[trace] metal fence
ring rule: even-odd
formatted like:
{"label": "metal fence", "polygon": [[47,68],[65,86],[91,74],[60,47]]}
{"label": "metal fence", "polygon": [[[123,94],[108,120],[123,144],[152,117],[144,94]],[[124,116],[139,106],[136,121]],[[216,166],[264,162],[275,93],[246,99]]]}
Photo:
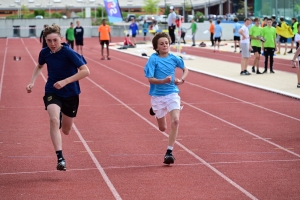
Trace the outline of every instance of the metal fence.
{"label": "metal fence", "polygon": [[300,17],[300,0],[255,0],[254,3],[254,15],[258,17],[271,16],[275,15],[277,17],[285,17],[287,21],[288,20],[293,17],[297,18]]}

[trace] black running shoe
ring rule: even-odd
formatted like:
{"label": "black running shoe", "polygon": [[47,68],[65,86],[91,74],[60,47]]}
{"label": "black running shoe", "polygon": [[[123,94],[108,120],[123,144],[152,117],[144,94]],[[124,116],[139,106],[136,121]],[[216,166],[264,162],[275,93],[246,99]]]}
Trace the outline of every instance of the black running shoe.
{"label": "black running shoe", "polygon": [[149,112],[151,116],[154,116],[155,114],[152,108],[153,107],[151,107]]}
{"label": "black running shoe", "polygon": [[257,69],[256,74],[264,74],[262,73],[258,70]]}
{"label": "black running shoe", "polygon": [[276,73],[272,70],[270,70],[270,73]]}
{"label": "black running shoe", "polygon": [[62,125],[62,112],[60,112],[60,120],[59,129],[61,129]]}
{"label": "black running shoe", "polygon": [[168,165],[173,164],[175,159],[173,155],[171,154],[166,154],[164,158],[164,162],[163,163]]}
{"label": "black running shoe", "polygon": [[255,73],[255,67],[252,67],[252,72]]}
{"label": "black running shoe", "polygon": [[297,86],[297,88],[300,88],[300,83],[298,83]]}
{"label": "black running shoe", "polygon": [[66,164],[65,160],[60,160],[59,162],[58,160],[57,169],[57,170],[64,171],[66,171]]}

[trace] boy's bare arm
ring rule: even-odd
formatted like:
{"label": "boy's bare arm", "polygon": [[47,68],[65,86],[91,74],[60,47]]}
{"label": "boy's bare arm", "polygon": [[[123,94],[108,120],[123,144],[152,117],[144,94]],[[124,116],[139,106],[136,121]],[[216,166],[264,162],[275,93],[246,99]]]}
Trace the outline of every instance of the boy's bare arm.
{"label": "boy's bare arm", "polygon": [[168,76],[164,79],[150,78],[148,78],[149,82],[152,84],[161,84],[170,83],[172,79],[172,76]]}
{"label": "boy's bare arm", "polygon": [[31,79],[30,83],[27,85],[26,89],[28,93],[31,93],[32,91],[32,89],[37,78],[40,74],[42,69],[43,65],[41,65],[37,64],[37,65],[34,69]]}

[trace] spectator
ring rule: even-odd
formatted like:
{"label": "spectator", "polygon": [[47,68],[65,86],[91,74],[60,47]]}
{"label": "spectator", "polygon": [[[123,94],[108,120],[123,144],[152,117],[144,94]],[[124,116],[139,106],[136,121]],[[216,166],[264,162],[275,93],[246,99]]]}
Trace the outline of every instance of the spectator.
{"label": "spectator", "polygon": [[243,75],[252,75],[247,71],[247,67],[249,62],[249,58],[251,57],[250,53],[252,50],[251,46],[250,45],[250,39],[248,26],[250,25],[251,21],[249,18],[245,18],[244,20],[244,24],[239,31],[239,33],[241,36],[241,43],[240,41],[242,54],[241,66],[241,70],[240,74]]}
{"label": "spectator", "polygon": [[216,44],[217,42],[218,50],[219,51],[220,44],[222,35],[222,27],[220,25],[220,20],[217,20],[217,23],[214,28],[214,53],[216,48]]}
{"label": "spectator", "polygon": [[267,24],[267,26],[263,28],[262,35],[262,37],[266,40],[262,46],[262,49],[264,53],[265,59],[265,69],[263,72],[263,73],[267,73],[268,63],[268,59],[270,56],[270,73],[274,73],[273,68],[273,57],[276,50],[276,30],[272,25],[272,19],[268,19]]}
{"label": "spectator", "polygon": [[77,25],[74,30],[75,36],[75,42],[77,49],[78,54],[80,49],[81,52],[81,55],[83,55],[83,40],[84,30],[82,26],[80,26],[80,21],[76,21],[76,25]]}
{"label": "spectator", "polygon": [[234,51],[235,53],[238,45],[239,47],[240,49],[240,36],[239,31],[241,28],[242,27],[240,23],[238,23],[238,19],[236,18],[235,17],[234,22],[235,22],[233,27],[234,39]]}
{"label": "spectator", "polygon": [[190,28],[188,28],[192,30],[192,42],[193,42],[192,46],[196,46],[195,36],[197,31],[197,25],[194,19],[191,20],[192,23]]}
{"label": "spectator", "polygon": [[170,12],[168,16],[168,30],[171,40],[171,45],[174,44],[175,44],[175,36],[176,22],[175,24],[176,18],[176,13],[174,11],[174,7],[172,6],[170,6]]}
{"label": "spectator", "polygon": [[132,19],[132,22],[130,26],[129,27],[130,32],[131,30],[131,34],[134,44],[135,46],[136,44],[136,35],[139,34],[139,29],[137,25],[138,24],[136,24],[134,19]]}
{"label": "spectator", "polygon": [[292,24],[291,28],[292,26],[292,31],[294,36],[292,37],[291,46],[291,50],[287,53],[291,54],[289,53],[293,53],[294,44],[295,38],[296,33],[297,35],[298,30],[297,26],[298,28],[298,23],[296,18],[292,18]]}
{"label": "spectator", "polygon": [[143,27],[144,41],[146,41],[146,37],[148,32],[149,26],[149,25],[146,20],[144,20]]}
{"label": "spectator", "polygon": [[74,33],[74,28],[73,28],[74,26],[72,21],[70,24],[70,26],[66,31],[66,39],[68,43],[71,47],[73,50],[74,48],[74,38],[75,40]]}
{"label": "spectator", "polygon": [[42,44],[42,48],[48,47],[47,46],[46,40],[44,34],[44,30],[49,26],[46,24],[45,23],[44,28],[41,32],[40,37],[40,43]]}
{"label": "spectator", "polygon": [[106,46],[107,58],[107,60],[111,60],[111,58],[109,56],[109,44],[111,41],[110,27],[107,23],[106,25],[106,19],[102,19],[102,25],[100,25],[98,29],[99,35],[99,40],[101,47],[101,56],[102,54],[101,60],[105,60],[104,53],[104,46]]}
{"label": "spectator", "polygon": [[211,46],[213,47],[214,45],[214,28],[215,28],[212,20],[210,18],[209,23],[210,21],[210,26],[209,30],[210,34],[210,40],[212,44]]}

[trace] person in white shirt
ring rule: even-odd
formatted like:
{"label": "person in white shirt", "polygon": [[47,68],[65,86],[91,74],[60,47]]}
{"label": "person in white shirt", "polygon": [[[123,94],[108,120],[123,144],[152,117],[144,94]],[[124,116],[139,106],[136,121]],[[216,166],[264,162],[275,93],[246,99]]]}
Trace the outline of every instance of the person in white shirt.
{"label": "person in white shirt", "polygon": [[240,36],[241,34],[241,39],[240,43],[241,47],[240,47],[242,52],[241,69],[241,70],[240,74],[243,75],[250,75],[250,74],[247,70],[248,63],[251,56],[251,54],[252,48],[250,44],[250,39],[248,26],[249,26],[251,22],[248,17],[244,19],[244,24],[240,30],[239,31]]}
{"label": "person in white shirt", "polygon": [[175,36],[176,22],[175,24],[176,18],[176,13],[174,11],[174,7],[172,6],[170,6],[170,12],[168,16],[168,30],[171,40],[171,44],[175,44]]}

